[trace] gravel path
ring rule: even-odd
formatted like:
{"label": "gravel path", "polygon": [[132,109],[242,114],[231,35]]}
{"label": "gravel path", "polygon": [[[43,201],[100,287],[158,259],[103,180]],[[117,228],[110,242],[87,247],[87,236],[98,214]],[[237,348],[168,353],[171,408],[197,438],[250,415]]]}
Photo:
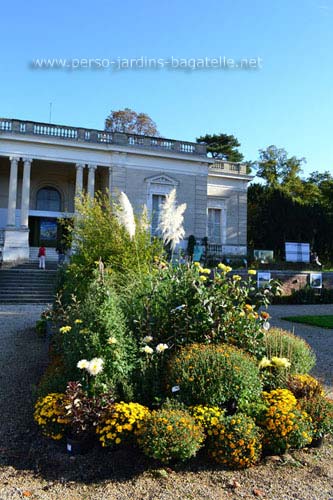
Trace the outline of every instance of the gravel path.
{"label": "gravel path", "polygon": [[[206,462],[201,458],[176,469],[159,469],[159,465],[148,462],[139,452],[124,450],[113,451],[96,448],[85,456],[69,457],[65,452],[63,443],[56,444],[42,438],[32,420],[34,387],[45,367],[47,359],[47,346],[45,340],[38,338],[32,329],[44,306],[0,306],[0,481],[0,500],[17,500],[28,498],[35,500],[153,500],[211,500],[263,498],[269,500],[333,500],[333,443],[331,439],[321,450],[311,449],[293,453],[289,456],[268,458],[267,462],[245,471],[225,471]],[[277,310],[270,310],[275,322],[280,314]]]}
{"label": "gravel path", "polygon": [[329,392],[333,392],[333,330],[315,327],[308,325],[286,321],[281,319],[282,317],[308,315],[333,315],[333,305],[275,305],[268,308],[271,315],[271,325],[292,331],[297,335],[305,339],[314,350],[317,357],[317,364],[312,373],[322,379]]}

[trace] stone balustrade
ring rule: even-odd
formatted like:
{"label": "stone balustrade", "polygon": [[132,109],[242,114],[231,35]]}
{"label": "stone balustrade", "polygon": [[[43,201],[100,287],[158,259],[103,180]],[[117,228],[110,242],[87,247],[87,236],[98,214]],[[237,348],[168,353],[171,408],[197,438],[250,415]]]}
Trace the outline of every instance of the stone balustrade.
{"label": "stone balustrade", "polygon": [[70,127],[53,124],[17,120],[5,118],[0,118],[0,134],[7,133],[27,135],[42,136],[62,139],[70,141],[119,145],[124,146],[131,146],[137,148],[153,149],[161,150],[173,153],[179,153],[207,157],[206,145],[169,139],[116,132],[112,133],[106,130],[99,130],[82,128]]}
{"label": "stone balustrade", "polygon": [[214,163],[215,164],[210,165],[209,169],[213,172],[219,173],[223,173],[242,174],[247,174],[247,168],[246,164],[231,162],[223,160],[216,159]]}

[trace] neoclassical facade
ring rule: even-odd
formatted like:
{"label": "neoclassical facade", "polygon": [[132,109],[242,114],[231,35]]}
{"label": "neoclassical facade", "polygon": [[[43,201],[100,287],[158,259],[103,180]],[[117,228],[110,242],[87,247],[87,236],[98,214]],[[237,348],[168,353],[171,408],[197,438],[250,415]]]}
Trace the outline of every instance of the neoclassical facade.
{"label": "neoclassical facade", "polygon": [[245,166],[221,161],[215,161],[207,156],[205,145],[181,141],[88,129],[10,119],[0,119],[0,248],[5,262],[30,259],[33,250],[42,244],[54,249],[61,238],[60,219],[73,217],[75,196],[84,190],[92,196],[98,191],[107,192],[114,196],[121,191],[125,191],[135,210],[140,212],[145,203],[151,215],[152,233],[156,232],[159,210],[164,198],[174,187],[177,191],[177,202],[187,204],[184,225],[187,237],[192,234],[198,239],[207,236],[210,245],[224,255],[246,254],[247,198],[247,185],[251,177],[247,175]]}

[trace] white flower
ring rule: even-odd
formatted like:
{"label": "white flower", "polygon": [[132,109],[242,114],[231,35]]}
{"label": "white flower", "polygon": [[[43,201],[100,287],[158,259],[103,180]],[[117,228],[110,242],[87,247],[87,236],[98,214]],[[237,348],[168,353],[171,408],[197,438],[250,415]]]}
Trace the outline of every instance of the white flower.
{"label": "white flower", "polygon": [[89,367],[88,365],[87,370],[90,374],[91,375],[95,376],[101,372],[102,372],[103,368],[104,362],[101,358],[93,358],[89,363]]}
{"label": "white flower", "polygon": [[159,216],[159,220],[158,229],[161,231],[164,243],[165,244],[171,243],[171,250],[174,251],[175,247],[183,238],[185,234],[185,231],[183,227],[184,213],[187,205],[185,204],[179,205],[177,208],[176,203],[176,191],[174,188],[166,197],[165,201],[161,207],[161,210]]}
{"label": "white flower", "polygon": [[268,331],[270,328],[270,323],[268,321],[264,321],[263,325],[262,326],[264,330]]}
{"label": "white flower", "polygon": [[82,369],[87,369],[89,365],[89,361],[88,361],[85,359],[81,359],[77,364],[77,368]]}
{"label": "white flower", "polygon": [[134,215],[133,208],[127,196],[124,192],[121,192],[119,196],[119,207],[116,211],[116,215],[119,221],[125,228],[129,234],[131,239],[135,236],[136,227]]}
{"label": "white flower", "polygon": [[153,339],[153,337],[149,335],[147,337],[146,335],[143,339],[143,342],[146,343],[148,343],[152,341]]}
{"label": "white flower", "polygon": [[147,354],[151,354],[153,353],[153,349],[150,346],[146,345],[146,346],[142,348],[142,351]]}
{"label": "white flower", "polygon": [[111,345],[117,344],[117,339],[113,336],[112,336],[108,338],[107,342],[110,346]]}
{"label": "white flower", "polygon": [[161,343],[156,346],[156,352],[161,353],[165,351],[167,348],[168,350],[168,345],[166,344]]}
{"label": "white flower", "polygon": [[272,364],[270,360],[267,357],[263,357],[261,361],[260,361],[258,366],[259,366],[260,369],[272,366]]}
{"label": "white flower", "polygon": [[183,304],[181,305],[180,305],[176,307],[169,312],[174,313],[176,313],[174,312],[180,311],[186,307],[186,306],[187,305]]}

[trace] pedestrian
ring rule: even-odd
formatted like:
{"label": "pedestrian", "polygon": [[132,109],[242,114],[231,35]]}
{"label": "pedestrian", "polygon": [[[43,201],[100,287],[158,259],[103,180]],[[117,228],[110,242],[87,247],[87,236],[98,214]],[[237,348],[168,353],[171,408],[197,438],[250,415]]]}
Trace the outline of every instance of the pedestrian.
{"label": "pedestrian", "polygon": [[44,246],[40,246],[38,254],[39,262],[39,269],[44,269],[45,271],[45,266],[46,250]]}
{"label": "pedestrian", "polygon": [[62,243],[61,243],[57,246],[56,250],[58,254],[58,266],[62,266],[64,264],[65,258],[65,254],[64,247]]}

